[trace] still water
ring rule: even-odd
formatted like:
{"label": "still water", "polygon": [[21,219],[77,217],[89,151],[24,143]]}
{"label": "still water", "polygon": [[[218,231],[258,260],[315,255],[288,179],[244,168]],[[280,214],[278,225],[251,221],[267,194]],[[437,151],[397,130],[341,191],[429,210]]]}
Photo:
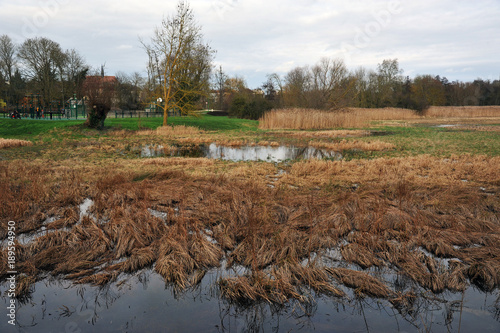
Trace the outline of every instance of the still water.
{"label": "still water", "polygon": [[340,153],[332,151],[317,149],[313,147],[277,146],[279,147],[265,146],[251,146],[233,147],[219,146],[213,143],[206,147],[202,148],[207,158],[235,161],[258,161],[279,162],[288,160],[305,159],[321,159],[325,158],[342,159],[342,155]]}
{"label": "still water", "polygon": [[[87,285],[74,285],[69,281],[46,279],[36,283],[30,299],[18,307],[15,328],[8,324],[6,315],[0,322],[0,332],[313,332],[486,332],[500,332],[500,316],[499,293],[485,294],[471,287],[464,293],[451,293],[416,299],[418,312],[400,314],[388,301],[355,297],[351,290],[348,300],[315,295],[312,302],[308,304],[293,303],[277,306],[271,306],[265,303],[249,306],[236,305],[220,299],[215,286],[219,273],[215,270],[208,273],[197,288],[177,293],[173,287],[166,287],[162,278],[151,270],[145,270],[133,275],[124,276],[116,283],[100,288]],[[2,309],[6,308],[8,298],[2,297]]]}
{"label": "still water", "polygon": [[[201,145],[198,147],[190,149],[186,149],[170,152],[170,156],[180,156],[203,157],[214,159],[219,159],[233,161],[255,161],[280,162],[288,160],[305,159],[321,159],[326,158],[338,160],[342,159],[342,155],[338,152],[320,149],[312,147],[280,146],[276,147],[268,146],[252,146],[248,145],[239,147],[228,147],[212,143],[208,145]],[[144,145],[140,150],[140,157],[158,157],[167,155],[163,146]]]}

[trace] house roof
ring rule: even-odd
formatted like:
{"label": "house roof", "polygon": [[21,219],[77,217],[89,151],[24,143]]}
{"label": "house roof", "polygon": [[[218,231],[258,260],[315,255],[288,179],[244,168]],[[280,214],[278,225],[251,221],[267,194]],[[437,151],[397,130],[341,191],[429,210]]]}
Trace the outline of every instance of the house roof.
{"label": "house roof", "polygon": [[114,76],[87,76],[86,79],[94,80],[97,79],[101,79],[106,83],[117,83],[118,81],[116,77]]}

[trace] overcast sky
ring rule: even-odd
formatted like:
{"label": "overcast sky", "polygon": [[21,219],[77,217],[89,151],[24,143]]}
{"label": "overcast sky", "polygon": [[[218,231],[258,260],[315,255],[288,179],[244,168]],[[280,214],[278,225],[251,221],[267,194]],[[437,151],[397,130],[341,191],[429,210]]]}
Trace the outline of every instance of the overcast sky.
{"label": "overcast sky", "polygon": [[[191,0],[190,4],[201,27],[206,41],[217,51],[215,63],[231,76],[238,75],[245,78],[250,88],[256,88],[266,80],[266,75],[275,72],[282,75],[297,66],[313,65],[323,57],[343,58],[349,69],[355,70],[359,65],[372,70],[385,59],[397,58],[405,75],[430,74],[444,76],[451,80],[471,81],[477,78],[493,80],[500,78],[500,0],[421,0],[417,1],[389,0],[324,0]],[[76,48],[91,66],[96,68],[105,63],[106,73],[112,75],[119,71],[128,73],[139,72],[145,75],[147,57],[139,41],[139,36],[147,40],[164,17],[175,12],[177,0],[86,0],[0,0],[0,34],[7,34],[18,44],[28,38],[43,36],[58,42],[63,49]]]}

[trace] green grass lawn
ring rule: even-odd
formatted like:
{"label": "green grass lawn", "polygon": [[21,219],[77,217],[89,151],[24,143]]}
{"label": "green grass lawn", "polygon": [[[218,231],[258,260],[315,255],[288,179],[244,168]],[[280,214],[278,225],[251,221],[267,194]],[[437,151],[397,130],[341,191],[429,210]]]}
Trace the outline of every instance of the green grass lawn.
{"label": "green grass lawn", "polygon": [[41,134],[47,133],[54,129],[60,129],[83,124],[84,120],[25,120],[27,119],[20,120],[18,119],[0,118],[0,138],[11,138],[28,140],[32,140]]}
{"label": "green grass lawn", "polygon": [[[105,131],[101,133],[94,131],[90,131],[81,126],[85,120],[44,120],[16,119],[0,118],[0,138],[12,138],[28,140],[33,140],[37,137],[47,135],[55,129],[68,129],[74,132],[76,136],[84,132],[83,136],[105,134],[107,130],[118,129],[137,130],[140,128],[147,128],[154,129],[163,125],[163,118],[110,118],[105,121]],[[198,118],[192,117],[169,117],[168,124],[172,126],[182,125],[198,127],[203,130],[214,131],[231,131],[235,130],[246,131],[257,131],[258,121],[206,115]]]}
{"label": "green grass lawn", "polygon": [[428,126],[417,126],[413,127],[391,127],[379,128],[378,130],[390,133],[389,135],[380,137],[381,140],[392,143],[397,146],[396,150],[384,153],[389,156],[403,156],[424,154],[428,154],[438,156],[447,156],[453,154],[462,154],[466,153],[475,154],[483,154],[493,156],[500,156],[500,133],[493,131],[480,131],[440,128]]}
{"label": "green grass lawn", "polygon": [[[258,125],[258,121],[252,120],[229,118],[226,116],[217,116],[205,115],[198,118],[196,117],[168,117],[168,124],[172,126],[183,125],[197,127],[203,130],[212,131],[223,131],[234,130],[253,131],[257,130]],[[109,127],[136,130],[140,128],[149,128],[154,129],[163,125],[163,118],[146,118],[119,118],[107,119],[104,126]]]}

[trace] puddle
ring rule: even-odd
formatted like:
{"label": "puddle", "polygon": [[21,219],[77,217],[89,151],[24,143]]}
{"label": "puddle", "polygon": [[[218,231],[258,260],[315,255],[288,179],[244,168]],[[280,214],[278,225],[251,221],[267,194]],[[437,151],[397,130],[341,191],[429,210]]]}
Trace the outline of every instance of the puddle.
{"label": "puddle", "polygon": [[176,150],[171,151],[167,154],[163,146],[159,145],[145,145],[140,148],[140,157],[146,158],[167,156],[198,157],[204,157],[212,159],[217,159],[235,161],[255,161],[282,162],[287,160],[306,159],[322,159],[327,158],[340,160],[344,157],[338,152],[310,147],[281,146],[277,147],[267,146],[252,146],[230,147],[219,145],[213,143],[209,145],[202,145],[192,148],[180,147]]}
{"label": "puddle", "polygon": [[[215,270],[209,271],[197,287],[181,292],[165,284],[164,280],[150,269],[139,272],[131,276],[121,275],[120,282],[100,288],[87,285],[76,285],[64,280],[46,279],[36,283],[31,298],[24,303],[18,302],[16,312],[16,331],[29,332],[117,332],[121,331],[132,332],[284,332],[423,332],[432,327],[432,332],[470,332],[496,332],[500,331],[498,294],[482,294],[471,287],[464,293],[450,293],[427,299],[415,298],[413,308],[418,312],[399,312],[388,301],[381,299],[351,297],[347,300],[324,296],[315,296],[311,302],[299,305],[295,302],[272,306],[265,302],[250,306],[240,306],[220,299],[214,286],[221,275]],[[0,332],[12,331],[12,326],[3,319],[0,323]],[[2,294],[2,301],[5,306],[9,300]]]}
{"label": "puddle", "polygon": [[256,161],[279,162],[288,160],[305,159],[315,159],[332,158],[336,160],[342,159],[342,155],[337,152],[319,149],[311,147],[279,146],[280,147],[262,146],[251,146],[233,147],[219,146],[213,143],[203,148],[206,158],[236,161]]}
{"label": "puddle", "polygon": [[83,202],[79,207],[80,213],[79,223],[82,221],[83,217],[90,215],[88,213],[90,208],[93,204],[94,203],[92,199],[86,198]]}
{"label": "puddle", "polygon": [[164,149],[165,148],[161,145],[146,145],[142,147],[141,146],[141,151],[140,156],[143,157],[160,157],[165,156]]}

